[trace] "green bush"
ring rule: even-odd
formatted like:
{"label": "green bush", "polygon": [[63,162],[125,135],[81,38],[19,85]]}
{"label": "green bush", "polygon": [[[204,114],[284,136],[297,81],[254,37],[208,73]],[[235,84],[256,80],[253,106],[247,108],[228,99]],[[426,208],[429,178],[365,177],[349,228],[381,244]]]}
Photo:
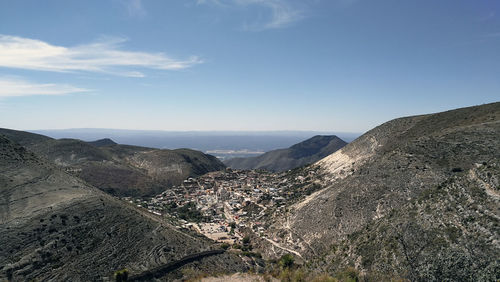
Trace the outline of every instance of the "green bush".
{"label": "green bush", "polygon": [[249,236],[245,236],[242,241],[243,244],[246,245],[250,244],[250,237]]}
{"label": "green bush", "polygon": [[294,259],[293,255],[289,254],[286,254],[282,256],[279,261],[279,265],[283,268],[290,268],[294,263]]}

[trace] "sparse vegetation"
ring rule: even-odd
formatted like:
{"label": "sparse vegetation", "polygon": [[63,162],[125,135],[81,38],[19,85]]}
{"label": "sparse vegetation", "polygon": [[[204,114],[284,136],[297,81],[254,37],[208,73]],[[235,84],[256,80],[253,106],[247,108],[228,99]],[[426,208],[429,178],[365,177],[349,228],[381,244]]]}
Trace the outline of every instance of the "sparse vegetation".
{"label": "sparse vegetation", "polygon": [[121,269],[123,270],[119,270],[114,273],[114,277],[116,282],[126,282],[128,279],[129,273],[127,269]]}
{"label": "sparse vegetation", "polygon": [[187,221],[196,222],[202,222],[206,219],[205,218],[196,207],[196,204],[193,202],[189,202],[189,203],[183,206],[179,207],[175,209],[175,213],[177,213],[178,217]]}

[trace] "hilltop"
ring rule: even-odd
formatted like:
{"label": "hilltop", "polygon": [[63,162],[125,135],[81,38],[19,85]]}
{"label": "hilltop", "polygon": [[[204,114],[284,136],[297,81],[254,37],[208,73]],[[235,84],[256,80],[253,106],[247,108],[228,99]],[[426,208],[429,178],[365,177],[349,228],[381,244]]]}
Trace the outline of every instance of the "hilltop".
{"label": "hilltop", "polygon": [[313,163],[325,157],[343,147],[347,144],[346,142],[334,135],[328,136],[322,136],[318,135],[285,149],[281,149],[270,151],[260,156],[245,158],[234,158],[223,162],[229,167],[237,169],[261,169],[278,172],[287,170]]}
{"label": "hilltop", "polygon": [[109,146],[113,145],[117,145],[117,143],[112,140],[108,138],[103,138],[105,139],[94,140],[96,141],[92,141],[86,142],[97,147]]}
{"label": "hilltop", "polygon": [[117,196],[140,196],[153,195],[160,192],[173,185],[177,185],[187,178],[202,175],[208,172],[220,170],[225,168],[224,164],[214,157],[195,150],[186,149],[166,150],[117,144],[109,139],[105,139],[92,142],[86,142],[75,139],[54,139],[42,135],[7,129],[0,129],[0,134],[24,146],[29,150],[63,168],[68,172],[84,180],[90,184],[104,191]]}

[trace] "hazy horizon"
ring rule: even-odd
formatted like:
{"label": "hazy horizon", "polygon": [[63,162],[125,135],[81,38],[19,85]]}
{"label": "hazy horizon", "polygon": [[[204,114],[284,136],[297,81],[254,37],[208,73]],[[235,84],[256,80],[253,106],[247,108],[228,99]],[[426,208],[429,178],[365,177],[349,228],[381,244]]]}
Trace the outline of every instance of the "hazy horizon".
{"label": "hazy horizon", "polygon": [[164,149],[173,149],[188,148],[202,151],[216,156],[222,159],[237,157],[244,157],[255,156],[273,150],[287,148],[317,135],[335,135],[347,142],[350,142],[362,134],[360,133],[301,131],[255,131],[251,132],[245,131],[163,131],[137,130],[96,129],[70,129],[66,130],[29,130],[29,132],[45,135],[56,139],[67,138],[79,139],[85,141],[93,141],[106,138],[109,138],[120,144],[132,145]]}
{"label": "hazy horizon", "polygon": [[112,131],[133,132],[150,132],[173,133],[208,133],[221,134],[226,133],[249,134],[259,134],[268,133],[277,134],[300,133],[313,133],[329,135],[338,133],[353,134],[361,134],[361,132],[342,132],[326,131],[304,130],[172,130],[150,129],[137,129],[115,128],[52,128],[30,129],[22,129],[10,128],[10,129],[26,131],[31,132],[39,131],[70,132],[101,131],[106,132]]}

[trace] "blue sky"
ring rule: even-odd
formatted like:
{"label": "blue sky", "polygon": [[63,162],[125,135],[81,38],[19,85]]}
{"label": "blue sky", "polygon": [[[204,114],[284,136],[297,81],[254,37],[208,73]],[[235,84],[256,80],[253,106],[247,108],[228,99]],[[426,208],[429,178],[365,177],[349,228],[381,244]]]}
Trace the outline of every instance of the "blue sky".
{"label": "blue sky", "polygon": [[21,129],[104,128],[173,130],[304,130],[362,132],[393,118],[500,101],[500,1],[422,0],[417,1],[385,0],[137,0],[82,1],[70,0],[48,1],[0,0],[0,127]]}

